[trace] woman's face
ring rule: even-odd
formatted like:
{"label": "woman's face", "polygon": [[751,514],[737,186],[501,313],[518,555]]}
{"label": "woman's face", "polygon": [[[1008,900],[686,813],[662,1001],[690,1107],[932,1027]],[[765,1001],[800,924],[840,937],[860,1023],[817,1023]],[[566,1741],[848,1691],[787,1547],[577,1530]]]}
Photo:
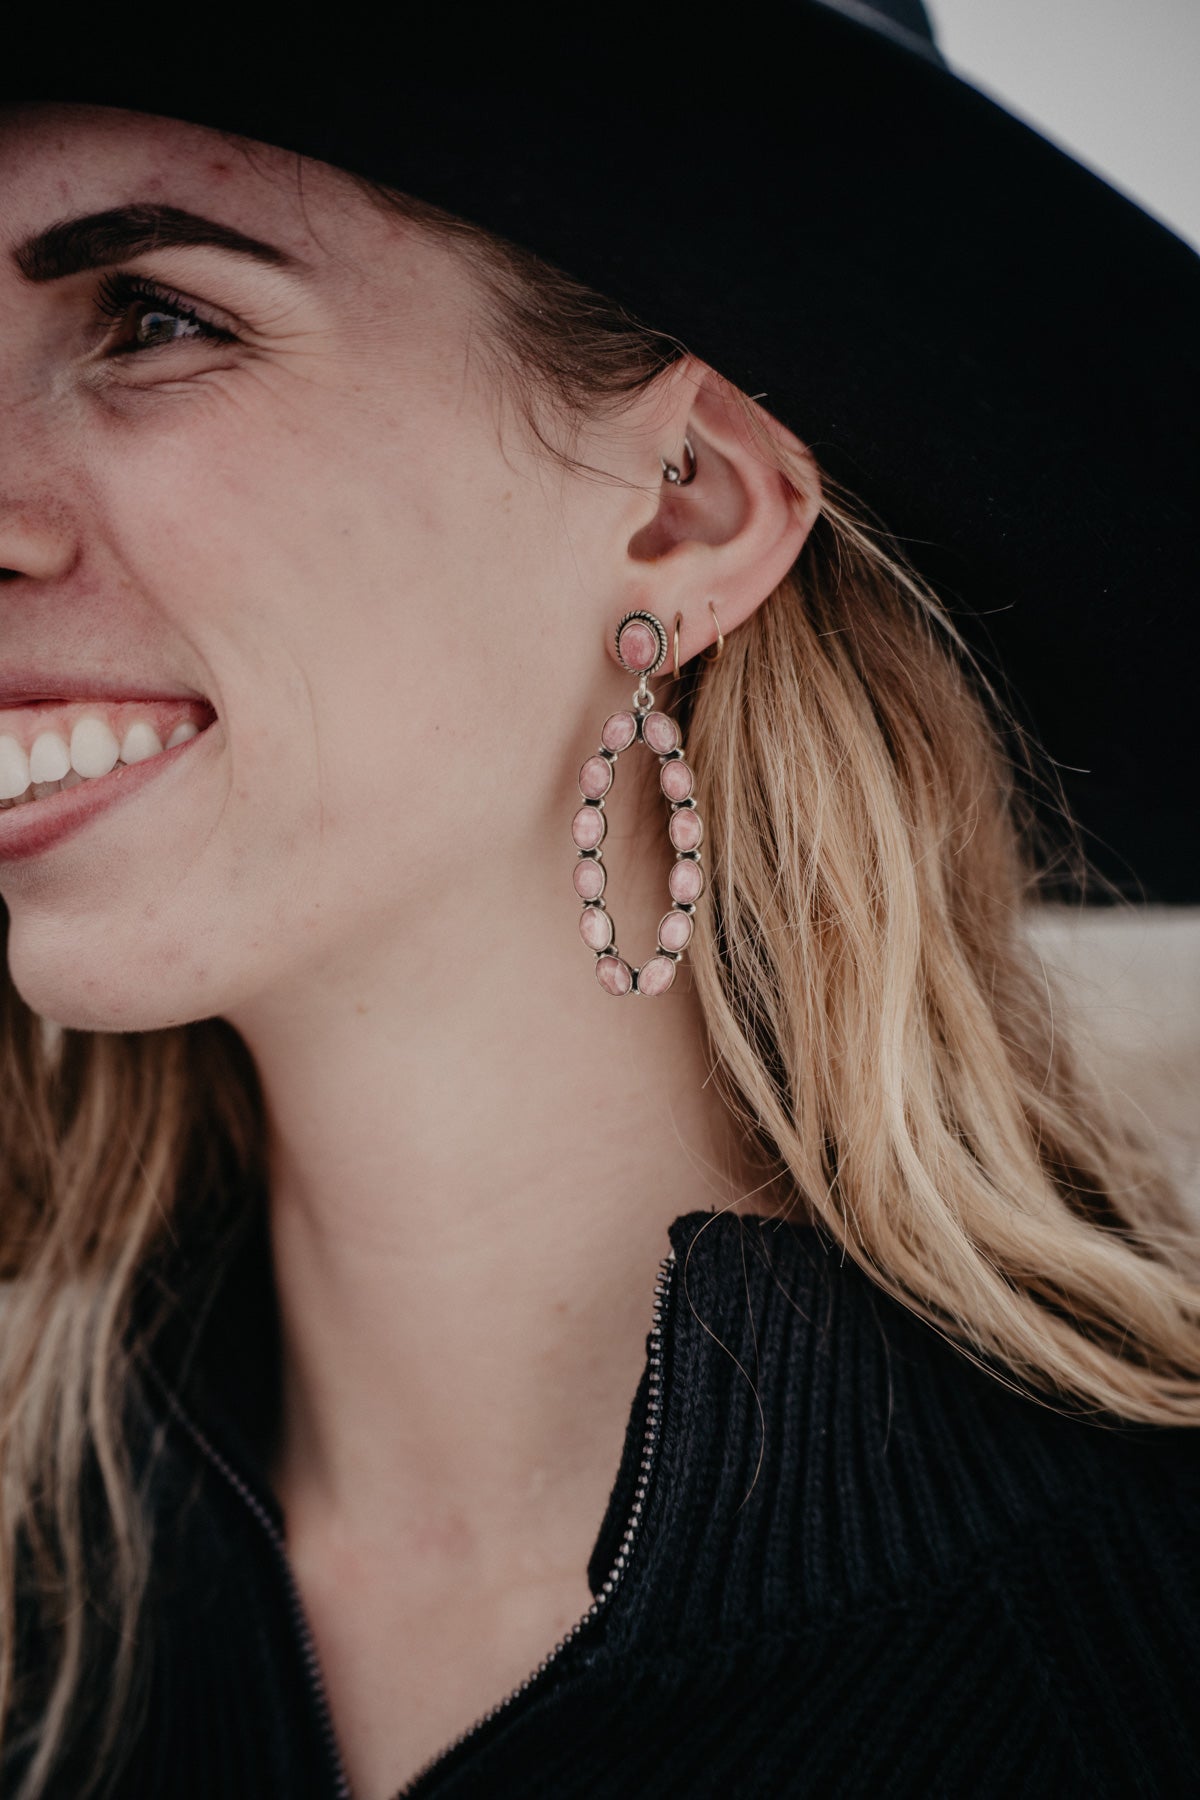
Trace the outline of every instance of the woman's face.
{"label": "woman's face", "polygon": [[[11,912],[10,963],[18,987],[35,1010],[72,1026],[129,1030],[232,1012],[299,973],[367,972],[375,940],[450,914],[474,956],[503,921],[488,893],[517,906],[502,870],[530,867],[573,936],[568,825],[574,773],[610,703],[625,705],[632,680],[599,652],[626,596],[603,591],[614,548],[654,512],[662,434],[628,424],[598,451],[632,485],[579,478],[529,450],[480,348],[480,295],[457,255],[378,208],[323,166],[174,121],[93,108],[39,107],[0,112],[3,265],[0,269],[0,566],[0,706],[32,691],[61,700],[60,736],[85,712],[107,717],[118,739],[149,695],[207,702],[216,720],[115,804],[38,854],[0,857],[0,891]],[[53,225],[136,206],[198,215],[259,246],[174,243],[134,216],[121,251],[97,228],[27,247]],[[27,745],[47,712],[8,718]],[[98,683],[111,700],[85,704]]]}

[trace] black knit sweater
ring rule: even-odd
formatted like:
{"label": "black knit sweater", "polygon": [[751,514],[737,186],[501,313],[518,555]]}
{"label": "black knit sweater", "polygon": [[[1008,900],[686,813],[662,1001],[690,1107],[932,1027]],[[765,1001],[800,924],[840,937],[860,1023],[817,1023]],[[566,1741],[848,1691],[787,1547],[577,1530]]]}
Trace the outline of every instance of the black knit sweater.
{"label": "black knit sweater", "polygon": [[[675,1220],[661,1269],[647,1269],[647,1364],[629,1415],[625,1452],[587,1571],[597,1606],[533,1677],[403,1791],[426,1800],[521,1796],[679,1800],[741,1796],[1097,1797],[1200,1794],[1200,1433],[1085,1423],[1015,1394],[886,1297],[812,1227],[696,1212]],[[287,1565],[281,1512],[265,1481],[260,1453],[275,1397],[273,1292],[265,1231],[257,1227],[232,1266],[190,1369],[164,1339],[146,1393],[162,1439],[151,1488],[157,1521],[149,1687],[115,1795],[185,1800],[323,1800],[349,1795],[306,1622]]]}

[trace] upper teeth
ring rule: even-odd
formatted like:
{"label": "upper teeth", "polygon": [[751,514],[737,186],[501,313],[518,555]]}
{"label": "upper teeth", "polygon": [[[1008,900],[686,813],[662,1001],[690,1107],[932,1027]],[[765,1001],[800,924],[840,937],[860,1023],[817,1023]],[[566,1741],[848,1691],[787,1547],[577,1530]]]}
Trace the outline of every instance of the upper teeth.
{"label": "upper teeth", "polygon": [[0,801],[21,797],[32,784],[57,783],[75,773],[77,778],[91,779],[107,774],[120,762],[132,765],[197,736],[200,728],[190,720],[184,720],[169,734],[165,747],[153,725],[141,718],[129,724],[120,741],[103,718],[87,715],[75,722],[69,741],[57,730],[43,730],[34,740],[28,753],[12,734],[0,734]]}

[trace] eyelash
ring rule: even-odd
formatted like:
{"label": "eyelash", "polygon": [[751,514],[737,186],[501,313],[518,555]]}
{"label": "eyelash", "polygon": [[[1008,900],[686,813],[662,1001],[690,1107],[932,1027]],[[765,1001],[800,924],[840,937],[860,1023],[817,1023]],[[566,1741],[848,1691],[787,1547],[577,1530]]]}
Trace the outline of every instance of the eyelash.
{"label": "eyelash", "polygon": [[115,322],[121,321],[137,306],[185,321],[199,329],[162,344],[130,344],[112,349],[111,355],[136,355],[190,341],[236,342],[235,334],[206,319],[176,293],[143,278],[119,272],[104,276],[98,285],[95,301],[97,312]]}

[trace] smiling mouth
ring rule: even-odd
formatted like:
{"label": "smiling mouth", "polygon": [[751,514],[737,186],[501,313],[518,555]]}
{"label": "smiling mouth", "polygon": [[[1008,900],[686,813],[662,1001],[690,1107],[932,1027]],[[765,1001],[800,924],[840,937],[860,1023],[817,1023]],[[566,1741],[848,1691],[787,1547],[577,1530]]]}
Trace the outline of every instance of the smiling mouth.
{"label": "smiling mouth", "polygon": [[206,701],[172,700],[113,702],[50,700],[0,709],[0,811],[37,805],[82,785],[90,785],[124,769],[156,759],[204,732],[216,719],[215,709]]}

